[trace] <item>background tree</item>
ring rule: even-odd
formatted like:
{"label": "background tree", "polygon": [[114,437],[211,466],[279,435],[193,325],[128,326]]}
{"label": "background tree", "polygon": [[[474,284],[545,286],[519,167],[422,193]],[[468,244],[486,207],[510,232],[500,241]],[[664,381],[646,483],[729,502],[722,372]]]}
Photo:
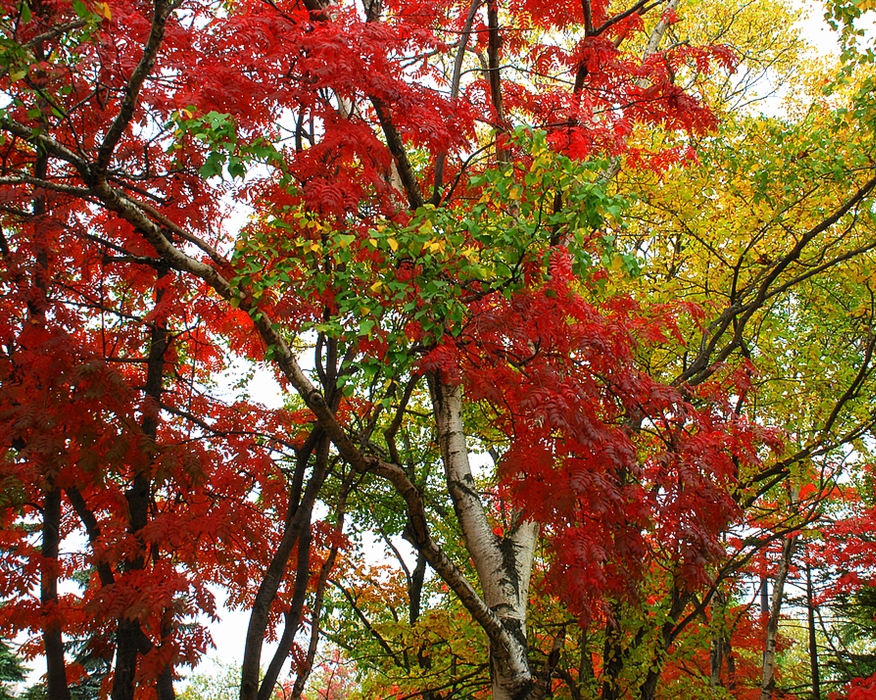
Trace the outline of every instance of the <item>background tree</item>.
{"label": "background tree", "polygon": [[10,688],[10,685],[18,684],[25,680],[27,671],[21,661],[11,650],[5,643],[0,643],[0,684],[0,694],[2,694],[3,700],[11,700],[14,696]]}

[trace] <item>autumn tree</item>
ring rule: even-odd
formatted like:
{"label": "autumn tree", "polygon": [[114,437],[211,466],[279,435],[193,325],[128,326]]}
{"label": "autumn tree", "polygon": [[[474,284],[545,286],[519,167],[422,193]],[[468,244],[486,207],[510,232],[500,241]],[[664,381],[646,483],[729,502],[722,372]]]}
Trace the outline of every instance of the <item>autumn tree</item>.
{"label": "autumn tree", "polygon": [[[30,648],[47,656],[49,697],[66,698],[79,670],[64,656],[64,638],[89,632],[114,669],[107,681],[112,698],[171,697],[178,666],[195,663],[210,641],[195,617],[214,612],[210,583],[251,612],[240,679],[241,700],[268,700],[287,657],[295,662],[291,694],[300,696],[315,659],[322,610],[340,596],[354,612],[362,599],[344,580],[345,523],[412,545],[416,562],[399,557],[409,626],[425,620],[429,591],[452,593],[454,608],[476,625],[493,698],[539,698],[551,691],[569,631],[582,628],[581,663],[597,638],[603,651],[597,686],[603,698],[655,697],[666,658],[685,626],[706,613],[721,582],[762,543],[793,535],[815,511],[795,489],[834,478],[825,461],[871,427],[858,400],[869,388],[873,344],[864,278],[831,276],[835,269],[866,265],[872,172],[866,123],[846,151],[830,152],[845,124],[839,103],[826,124],[751,121],[715,137],[726,101],[715,100],[711,75],[728,76],[741,58],[714,32],[685,34],[686,5],[676,0],[545,4],[534,2],[247,2],[219,5],[194,0],[5,3],[2,51],[2,264],[0,449],[4,452],[2,627],[38,633]],[[800,382],[825,402],[799,422],[787,394],[755,391],[759,376],[788,382],[798,370],[791,335],[810,331],[821,343],[831,333],[815,323],[822,284],[854,287],[854,313],[829,317],[846,334],[822,383]],[[283,410],[225,398],[211,378],[239,358],[268,362],[289,394]],[[668,172],[712,174],[694,212],[659,206]],[[536,560],[538,591],[558,612],[534,645],[529,607]],[[81,594],[58,585],[84,564],[95,572]],[[469,459],[475,449],[493,456],[496,472],[479,480]],[[632,202],[637,177],[657,190],[644,211]],[[772,161],[745,144],[757,137],[779,145]],[[400,652],[396,663],[428,673],[429,660]],[[263,643],[273,634],[280,641],[261,678]],[[61,546],[78,532],[86,550],[69,556]],[[750,526],[760,528],[760,541],[727,541]],[[711,149],[737,149],[738,159],[702,158]],[[245,206],[252,213],[239,229],[230,222]],[[847,103],[869,114],[864,91]]]}

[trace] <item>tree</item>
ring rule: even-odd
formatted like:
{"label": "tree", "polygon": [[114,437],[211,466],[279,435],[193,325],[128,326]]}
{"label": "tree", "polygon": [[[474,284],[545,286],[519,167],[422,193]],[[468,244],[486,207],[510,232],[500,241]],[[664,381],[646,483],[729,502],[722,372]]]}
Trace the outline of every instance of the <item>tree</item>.
{"label": "tree", "polygon": [[[549,692],[572,623],[594,632],[580,646],[602,642],[601,695],[608,700],[631,692],[653,699],[674,641],[755,550],[804,526],[813,511],[784,497],[788,480],[827,480],[804,468],[870,429],[857,398],[868,388],[873,341],[865,322],[856,325],[819,417],[786,440],[768,426],[787,413],[777,400],[746,412],[757,364],[791,366],[781,329],[809,328],[817,305],[791,304],[784,317],[773,310],[833,267],[867,261],[864,237],[873,187],[868,135],[858,135],[847,159],[816,158],[819,202],[813,207],[801,171],[738,188],[733,175],[763,161],[762,151],[731,159],[717,213],[730,216],[737,193],[760,219],[787,231],[788,201],[809,208],[788,240],[742,240],[739,262],[712,267],[708,254],[666,276],[721,292],[656,300],[616,273],[640,266],[671,238],[635,232],[626,240],[622,169],[646,177],[692,156],[717,126],[707,73],[730,70],[737,59],[727,46],[685,41],[678,0],[613,4],[367,2],[363,7],[310,0],[213,5],[194,1],[71,3],[26,2],[4,5],[3,197],[0,443],[4,452],[3,571],[25,571],[4,577],[0,621],[6,628],[40,630],[50,697],[68,698],[72,672],[63,650],[63,637],[99,627],[113,656],[113,700],[152,694],[169,699],[177,666],[194,663],[210,642],[193,618],[214,611],[208,582],[228,588],[232,602],[252,611],[239,683],[241,700],[268,700],[287,657],[295,659],[294,696],[309,675],[349,510],[388,539],[402,533],[418,556],[405,578],[410,625],[423,615],[426,563],[482,632],[493,698],[538,698]],[[270,363],[291,395],[281,411],[215,397],[209,377],[239,356]],[[545,545],[535,581],[560,609],[537,665],[528,609],[537,544]],[[479,485],[468,456],[475,447],[495,455],[498,478]],[[80,559],[96,574],[82,596],[59,592]],[[225,226],[226,201],[249,205],[254,213],[240,232]],[[84,532],[89,549],[68,558],[59,545],[70,532]],[[794,155],[797,135],[766,122],[763,131]],[[763,537],[726,547],[727,535],[756,524]],[[259,679],[263,642],[273,633],[280,647]],[[23,604],[34,579],[40,579],[40,603]],[[641,605],[649,586],[660,592],[653,608]],[[830,126],[798,136],[826,139]]]}
{"label": "tree", "polygon": [[[233,662],[215,663],[210,671],[194,673],[186,678],[186,686],[179,695],[180,700],[233,700],[240,695],[240,663]],[[271,696],[273,700],[281,700],[287,696],[285,688],[278,688]]]}
{"label": "tree", "polygon": [[21,661],[9,648],[5,643],[0,643],[0,684],[0,696],[5,700],[10,700],[15,696],[10,693],[8,685],[23,682],[26,677],[26,670]]}

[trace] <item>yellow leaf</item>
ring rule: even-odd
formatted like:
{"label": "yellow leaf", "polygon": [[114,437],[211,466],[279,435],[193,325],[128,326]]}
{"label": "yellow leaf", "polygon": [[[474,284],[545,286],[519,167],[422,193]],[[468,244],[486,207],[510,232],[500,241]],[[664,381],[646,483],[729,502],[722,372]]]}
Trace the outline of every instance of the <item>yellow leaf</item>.
{"label": "yellow leaf", "polygon": [[389,246],[393,252],[397,252],[399,245],[395,238],[389,238],[388,237],[387,242]]}
{"label": "yellow leaf", "polygon": [[96,4],[96,8],[101,15],[109,21],[113,20],[112,19],[112,15],[108,3],[104,2],[100,2]]}
{"label": "yellow leaf", "polygon": [[382,286],[383,286],[381,281],[377,279],[370,287],[371,291],[375,293],[377,293],[381,290]]}
{"label": "yellow leaf", "polygon": [[441,239],[432,239],[424,245],[424,250],[427,250],[429,252],[443,252],[445,247],[445,241]]}

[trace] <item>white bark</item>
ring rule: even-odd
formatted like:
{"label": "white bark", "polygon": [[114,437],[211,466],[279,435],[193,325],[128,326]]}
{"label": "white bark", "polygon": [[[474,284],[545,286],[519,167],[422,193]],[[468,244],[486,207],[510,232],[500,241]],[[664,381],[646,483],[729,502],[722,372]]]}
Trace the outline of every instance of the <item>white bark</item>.
{"label": "white bark", "polygon": [[[652,30],[643,55],[643,62],[658,50],[668,28],[669,24],[662,17]],[[681,0],[669,0],[666,7],[663,11],[664,15],[669,12],[676,12]]]}
{"label": "white bark", "polygon": [[462,417],[462,387],[449,385],[434,377],[430,383],[438,435],[448,488],[467,548],[476,569],[486,605],[499,619],[509,634],[502,639],[488,633],[491,644],[491,671],[494,700],[511,700],[520,696],[532,683],[532,673],[527,659],[526,618],[530,578],[538,528],[534,522],[521,522],[507,537],[499,537],[492,530],[472,473],[468,457],[468,449]]}

